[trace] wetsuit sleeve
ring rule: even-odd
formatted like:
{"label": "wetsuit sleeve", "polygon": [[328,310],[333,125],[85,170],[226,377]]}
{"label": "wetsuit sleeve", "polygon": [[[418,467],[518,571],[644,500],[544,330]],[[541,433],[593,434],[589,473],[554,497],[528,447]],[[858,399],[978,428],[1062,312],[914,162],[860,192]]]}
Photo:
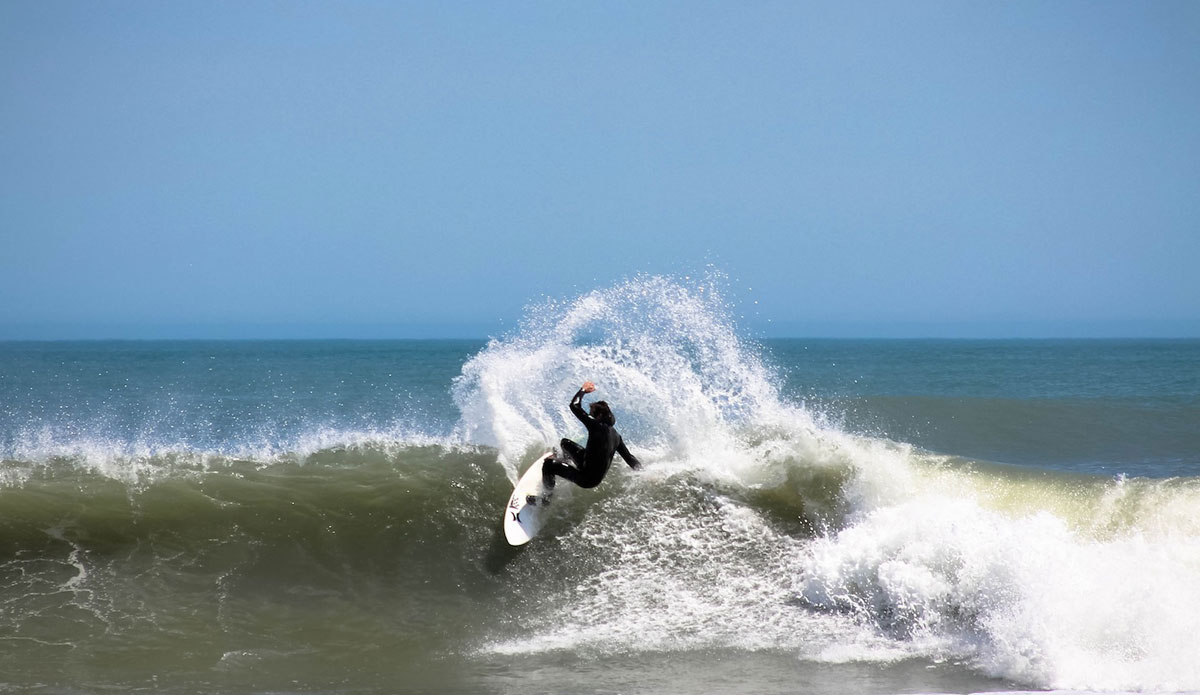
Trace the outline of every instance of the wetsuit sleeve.
{"label": "wetsuit sleeve", "polygon": [[641,462],[628,451],[622,439],[619,439],[617,447],[617,451],[630,467],[635,470],[640,470],[642,466]]}
{"label": "wetsuit sleeve", "polygon": [[569,406],[571,411],[590,431],[591,427],[590,423],[592,419],[582,408],[582,399],[584,392],[581,388],[574,396],[570,402]]}

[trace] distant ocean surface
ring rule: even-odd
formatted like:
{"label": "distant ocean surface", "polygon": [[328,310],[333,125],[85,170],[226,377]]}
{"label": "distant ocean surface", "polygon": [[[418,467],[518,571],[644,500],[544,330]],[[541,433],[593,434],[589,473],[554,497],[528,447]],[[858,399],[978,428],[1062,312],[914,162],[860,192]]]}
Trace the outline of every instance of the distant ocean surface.
{"label": "distant ocean surface", "polygon": [[[649,276],[533,308],[513,333],[488,341],[268,341],[0,342],[0,692],[309,693],[899,693],[1053,689],[1154,692],[1200,691],[1200,340],[960,341],[754,340],[742,334],[712,289]],[[521,467],[562,436],[585,438],[566,403],[585,378],[614,407],[622,435],[647,468],[635,474],[618,461],[600,489],[564,491],[542,535],[520,550],[507,547],[499,531],[502,507]]]}

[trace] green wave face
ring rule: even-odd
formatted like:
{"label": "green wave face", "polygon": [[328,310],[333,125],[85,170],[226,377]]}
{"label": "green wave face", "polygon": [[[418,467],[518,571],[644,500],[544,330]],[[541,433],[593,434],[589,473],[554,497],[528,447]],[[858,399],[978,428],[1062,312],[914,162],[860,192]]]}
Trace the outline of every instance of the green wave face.
{"label": "green wave face", "polygon": [[[828,435],[821,442],[761,438],[743,440],[754,461],[726,467],[666,461],[641,476],[617,470],[598,490],[563,490],[541,537],[520,550],[502,540],[499,521],[511,484],[494,448],[380,443],[320,450],[300,460],[183,459],[177,454],[137,462],[142,475],[121,480],[67,457],[38,463],[7,461],[28,471],[23,483],[1,490],[0,633],[8,635],[0,669],[33,682],[88,683],[125,687],[159,678],[161,687],[282,688],[298,677],[337,690],[331,675],[354,671],[354,684],[384,688],[395,677],[445,688],[466,665],[558,654],[628,655],[733,650],[740,653],[792,652],[814,662],[833,662],[848,643],[854,660],[889,661],[902,655],[958,659],[983,674],[1030,685],[1051,684],[1059,664],[1006,665],[1008,639],[1027,630],[1030,609],[1055,614],[1044,595],[1068,596],[1083,569],[1098,593],[1112,593],[1149,564],[1155,568],[1155,599],[1140,595],[1135,613],[1113,616],[1131,636],[1194,591],[1183,586],[1196,559],[1195,481],[1110,480],[1084,476],[1050,476],[925,454],[887,441]],[[1090,592],[1067,602],[1074,624],[1055,640],[1095,639],[1080,615],[1111,605]],[[1141,665],[1172,666],[1172,651],[1163,648],[1124,662],[1135,678]],[[1111,642],[1093,648],[1098,657],[1129,649],[1135,638],[1101,631]],[[1188,628],[1190,618],[1175,617],[1158,628]]]}

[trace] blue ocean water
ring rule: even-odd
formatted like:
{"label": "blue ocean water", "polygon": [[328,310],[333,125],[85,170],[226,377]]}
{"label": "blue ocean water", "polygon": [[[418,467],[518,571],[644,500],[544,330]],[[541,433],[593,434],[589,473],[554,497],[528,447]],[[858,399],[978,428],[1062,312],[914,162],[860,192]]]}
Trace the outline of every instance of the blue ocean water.
{"label": "blue ocean water", "polygon": [[1160,477],[1200,475],[1200,341],[1194,340],[787,340],[766,342],[771,356],[786,376],[786,391],[843,420],[845,426],[858,432],[884,435],[947,454],[1053,470],[1115,475]]}
{"label": "blue ocean water", "polygon": [[[847,430],[912,443],[935,452],[1051,470],[1161,478],[1200,475],[1200,340],[873,340],[773,339],[759,341],[765,361],[777,371],[782,398],[804,405]],[[302,451],[305,438],[352,433],[386,432],[448,436],[460,420],[450,389],[464,362],[487,346],[483,340],[297,341],[109,341],[0,343],[0,442],[10,451],[104,441],[119,447],[182,448],[227,453],[249,450]]]}
{"label": "blue ocean water", "polygon": [[[512,334],[485,341],[0,342],[0,690],[60,692],[529,692],[957,692],[1045,688],[1172,692],[1200,690],[1200,513],[1200,341],[940,341],[756,340],[739,330],[713,289],[660,278],[642,278],[534,308]],[[501,507],[520,468],[560,436],[584,437],[565,404],[583,379],[592,379],[617,412],[618,428],[647,469],[636,474],[618,466],[598,490],[564,492],[541,538],[517,551],[499,537]]]}

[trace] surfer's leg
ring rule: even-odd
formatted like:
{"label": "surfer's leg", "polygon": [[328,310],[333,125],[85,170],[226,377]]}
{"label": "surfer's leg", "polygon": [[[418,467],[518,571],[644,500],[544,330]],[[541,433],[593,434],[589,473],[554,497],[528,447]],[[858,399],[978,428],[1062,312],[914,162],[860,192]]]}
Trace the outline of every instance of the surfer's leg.
{"label": "surfer's leg", "polygon": [[584,464],[586,460],[585,448],[570,439],[564,438],[560,442],[560,446],[562,450],[576,466],[581,468]]}
{"label": "surfer's leg", "polygon": [[581,487],[587,488],[594,487],[598,481],[592,481],[583,472],[586,460],[586,450],[574,441],[565,438],[560,441],[560,446],[566,461],[551,459],[546,460],[543,464],[543,476],[545,487],[553,489],[556,476],[562,477]]}
{"label": "surfer's leg", "polygon": [[546,487],[552,489],[555,483],[554,476],[562,477],[578,485],[579,481],[580,472],[577,468],[552,460],[548,460],[543,463],[543,479]]}
{"label": "surfer's leg", "polygon": [[[579,485],[581,473],[580,468],[586,459],[584,448],[571,440],[565,438],[560,441],[560,446],[564,455],[562,459],[548,459],[543,464],[543,473],[544,483],[547,488],[552,489],[555,482],[554,477],[559,476]],[[575,465],[569,465],[572,461]]]}

